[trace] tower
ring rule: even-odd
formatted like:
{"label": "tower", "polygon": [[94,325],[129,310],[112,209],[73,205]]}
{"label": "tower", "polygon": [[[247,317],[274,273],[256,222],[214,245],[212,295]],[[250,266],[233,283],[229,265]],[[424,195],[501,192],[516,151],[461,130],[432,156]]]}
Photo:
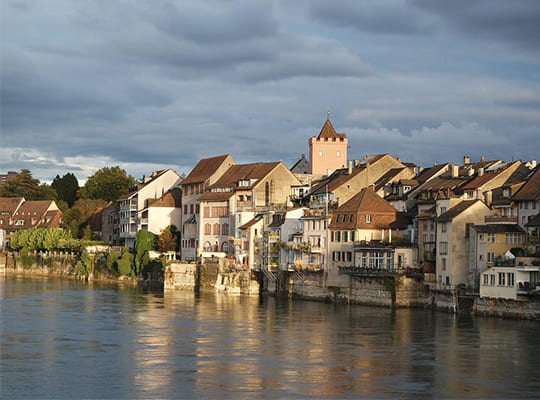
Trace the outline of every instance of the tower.
{"label": "tower", "polygon": [[347,158],[348,140],[346,134],[336,132],[329,119],[329,114],[318,136],[314,136],[309,139],[310,174],[328,175],[337,169],[347,166]]}

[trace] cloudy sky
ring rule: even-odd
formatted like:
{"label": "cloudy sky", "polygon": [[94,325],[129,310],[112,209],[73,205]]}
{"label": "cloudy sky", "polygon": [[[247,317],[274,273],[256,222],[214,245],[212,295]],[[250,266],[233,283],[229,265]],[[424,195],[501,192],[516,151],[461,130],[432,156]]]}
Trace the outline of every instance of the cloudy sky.
{"label": "cloudy sky", "polygon": [[39,179],[50,180],[58,173],[73,172],[82,180],[102,166],[120,165],[136,177],[167,166],[187,173],[200,158],[229,153],[239,162],[283,160],[289,167],[307,150],[307,139],[320,131],[329,108],[336,131],[347,133],[351,145],[349,159],[385,152],[422,165],[461,160],[465,153],[475,158],[540,159],[540,1],[498,0],[473,1],[421,0],[268,1],[242,0],[219,1],[5,0],[1,2],[1,109],[0,172],[28,167]]}

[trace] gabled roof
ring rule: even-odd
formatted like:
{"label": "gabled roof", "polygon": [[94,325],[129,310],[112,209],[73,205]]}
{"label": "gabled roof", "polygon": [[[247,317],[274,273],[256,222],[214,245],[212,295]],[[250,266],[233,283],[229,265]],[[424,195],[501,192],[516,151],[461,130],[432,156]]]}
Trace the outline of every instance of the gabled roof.
{"label": "gabled roof", "polygon": [[331,123],[329,119],[327,119],[324,124],[317,138],[318,139],[331,139],[342,138],[346,138],[346,135],[342,133],[337,133]]}
{"label": "gabled roof", "polygon": [[376,192],[385,186],[395,178],[404,170],[407,168],[403,167],[401,168],[393,168],[389,170],[378,179],[374,182]]}
{"label": "gabled roof", "polygon": [[374,192],[372,188],[365,188],[341,206],[335,211],[336,213],[343,212],[356,212],[360,211],[375,212],[391,212],[395,213],[396,209],[385,200],[383,199]]}
{"label": "gabled roof", "polygon": [[[242,180],[259,180],[265,177],[282,162],[279,161],[277,162],[261,162],[249,164],[239,164],[233,165],[223,174],[219,180],[212,185],[212,188],[225,187],[237,187],[237,183]],[[253,185],[246,187],[241,187],[248,189]]]}
{"label": "gabled roof", "polygon": [[326,193],[327,187],[329,193],[335,190],[355,176],[364,170],[366,166],[362,165],[352,168],[351,174],[348,173],[348,169],[346,168],[339,169],[333,172],[330,176],[326,177],[318,182],[311,190],[310,195],[313,195]]}
{"label": "gabled roof", "polygon": [[538,166],[534,172],[533,171],[527,181],[511,199],[518,201],[537,200],[536,201],[540,200],[540,166]]}
{"label": "gabled roof", "polygon": [[186,178],[182,182],[183,185],[187,184],[200,183],[204,182],[212,176],[218,169],[222,164],[230,155],[227,154],[219,156],[203,159],[200,160]]}
{"label": "gabled roof", "polygon": [[0,213],[4,212],[8,212],[12,214],[16,211],[19,206],[24,199],[23,197],[1,197],[0,200]]}
{"label": "gabled roof", "polygon": [[467,200],[459,203],[441,215],[437,218],[437,222],[449,222],[472,206],[478,202],[482,202],[479,200]]}
{"label": "gabled roof", "polygon": [[[23,222],[21,226],[14,223],[11,227],[20,229],[33,228],[40,226],[45,226],[42,224],[47,224],[46,226],[59,226],[59,222],[62,212],[58,210],[54,201],[52,200],[38,200],[34,201],[25,201],[12,216],[13,221],[22,220]],[[50,207],[54,209],[49,211],[48,211]],[[56,225],[51,223],[57,221]]]}
{"label": "gabled roof", "polygon": [[518,161],[512,163],[505,164],[505,165],[495,170],[483,173],[484,175],[474,178],[461,188],[464,190],[471,190],[475,189],[480,188],[486,184],[493,179],[499,176],[505,171],[512,166],[516,165],[516,163],[522,163]]}
{"label": "gabled roof", "polygon": [[309,162],[306,158],[304,153],[301,157],[290,169],[290,171],[294,173],[303,174],[308,174],[309,172]]}
{"label": "gabled roof", "polygon": [[268,225],[269,228],[277,228],[284,224],[284,223],[286,219],[286,214],[284,213],[277,213],[272,216],[272,222],[269,224]]}
{"label": "gabled roof", "polygon": [[433,207],[418,213],[416,216],[417,219],[430,219],[436,216],[436,208],[434,205]]}
{"label": "gabled roof", "polygon": [[161,197],[157,199],[148,199],[148,207],[168,207],[177,208],[181,207],[181,202],[182,192],[180,188],[173,188],[170,190]]}
{"label": "gabled roof", "polygon": [[153,172],[149,178],[148,176],[148,180],[142,182],[137,184],[137,186],[135,190],[133,190],[126,194],[121,196],[118,200],[124,200],[128,199],[132,197],[145,187],[167,172],[170,171],[176,172],[169,168],[168,169],[160,170]]}

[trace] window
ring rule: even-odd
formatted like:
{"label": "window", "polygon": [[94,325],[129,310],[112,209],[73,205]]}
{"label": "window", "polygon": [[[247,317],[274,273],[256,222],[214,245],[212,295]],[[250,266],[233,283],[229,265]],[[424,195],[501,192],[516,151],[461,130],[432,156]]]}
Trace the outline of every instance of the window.
{"label": "window", "polygon": [[184,214],[187,215],[188,213],[188,205],[184,205]]}
{"label": "window", "polygon": [[222,243],[221,250],[221,251],[227,253],[228,251],[228,243],[229,242],[225,241]]}
{"label": "window", "polygon": [[222,235],[228,235],[229,233],[229,227],[228,223],[224,223],[222,226]]}
{"label": "window", "polygon": [[16,220],[15,223],[16,226],[20,226],[24,225],[24,220]]}
{"label": "window", "polygon": [[343,242],[348,242],[348,231],[343,231],[342,236],[343,238]]}
{"label": "window", "polygon": [[199,214],[200,212],[200,206],[198,203],[196,206],[196,214]]}
{"label": "window", "polygon": [[352,252],[348,251],[349,252],[346,252],[347,261],[350,262],[352,261]]}
{"label": "window", "polygon": [[318,156],[320,156],[324,155],[323,154],[322,150],[321,152],[320,150],[318,154],[320,155]]}
{"label": "window", "polygon": [[213,226],[213,235],[219,235],[220,231],[220,227],[219,223],[215,223]]}
{"label": "window", "polygon": [[441,209],[441,214],[443,214],[447,211],[447,207],[441,207],[440,211]]}
{"label": "window", "polygon": [[514,273],[508,273],[507,276],[508,279],[506,280],[508,281],[507,284],[508,286],[512,286],[513,288],[514,284]]}
{"label": "window", "polygon": [[440,242],[440,245],[439,254],[444,255],[448,254],[448,242]]}
{"label": "window", "polygon": [[499,275],[499,284],[500,286],[504,286],[505,284],[505,276],[506,274],[501,272],[497,275]]}
{"label": "window", "polygon": [[335,236],[336,242],[340,242],[341,240],[341,233],[340,231],[336,231],[335,234]]}
{"label": "window", "polygon": [[445,279],[446,285],[450,285],[451,284],[451,280],[449,276],[446,276]]}
{"label": "window", "polygon": [[192,203],[190,206],[190,214],[194,214],[194,206]]}
{"label": "window", "polygon": [[489,276],[486,274],[484,274],[483,277],[483,283],[484,285],[488,285],[489,281]]}
{"label": "window", "polygon": [[479,256],[479,261],[484,261],[484,256],[485,255],[481,254]]}
{"label": "window", "polygon": [[371,223],[371,216],[370,214],[366,214],[365,217],[366,224],[367,223]]}
{"label": "window", "polygon": [[423,242],[426,243],[428,238],[428,235],[427,234],[423,234]]}
{"label": "window", "polygon": [[210,235],[211,233],[211,225],[208,223],[206,223],[205,226],[205,235]]}
{"label": "window", "polygon": [[331,241],[334,242],[334,231],[331,231]]}
{"label": "window", "polygon": [[212,251],[212,247],[211,243],[207,241],[206,243],[205,241],[205,245],[204,247],[205,251]]}
{"label": "window", "polygon": [[496,241],[496,235],[493,233],[489,233],[488,236],[488,242],[491,243],[495,243]]}
{"label": "window", "polygon": [[489,263],[493,263],[495,258],[495,254],[492,252],[488,252],[487,255],[487,262]]}
{"label": "window", "polygon": [[441,225],[441,232],[447,232],[447,224],[446,222],[442,222]]}
{"label": "window", "polygon": [[494,274],[491,274],[490,277],[490,285],[494,286],[496,283],[495,284],[496,279],[494,278],[496,278]]}
{"label": "window", "polygon": [[516,232],[511,232],[513,233],[506,233],[506,243],[510,244],[517,243],[521,243],[521,234]]}
{"label": "window", "polygon": [[340,157],[341,155],[340,151],[337,151],[336,154],[337,157]]}
{"label": "window", "polygon": [[355,240],[355,231],[351,231],[350,234],[351,241],[354,242]]}
{"label": "window", "polygon": [[445,271],[446,269],[446,258],[442,258],[442,270]]}
{"label": "window", "polygon": [[424,221],[423,223],[423,227],[424,231],[427,231],[428,229],[428,221]]}

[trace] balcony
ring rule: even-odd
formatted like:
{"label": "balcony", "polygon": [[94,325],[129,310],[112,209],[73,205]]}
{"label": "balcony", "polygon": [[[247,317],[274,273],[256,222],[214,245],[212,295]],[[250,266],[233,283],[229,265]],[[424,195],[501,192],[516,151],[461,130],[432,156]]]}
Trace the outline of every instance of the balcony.
{"label": "balcony", "polygon": [[142,225],[148,225],[148,218],[141,218],[140,221]]}
{"label": "balcony", "polygon": [[485,219],[485,223],[488,224],[517,224],[518,222],[518,218],[516,215],[515,217],[509,216],[486,216]]}

